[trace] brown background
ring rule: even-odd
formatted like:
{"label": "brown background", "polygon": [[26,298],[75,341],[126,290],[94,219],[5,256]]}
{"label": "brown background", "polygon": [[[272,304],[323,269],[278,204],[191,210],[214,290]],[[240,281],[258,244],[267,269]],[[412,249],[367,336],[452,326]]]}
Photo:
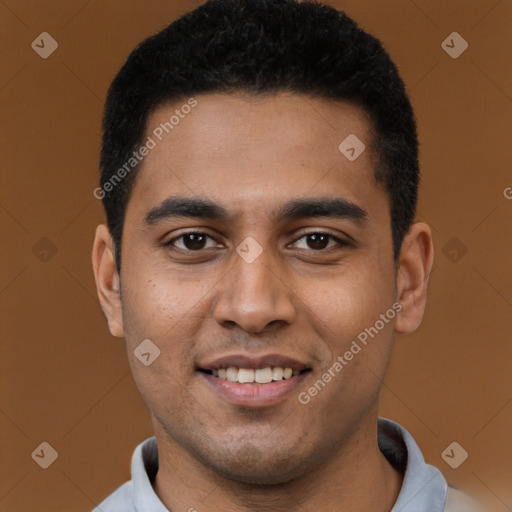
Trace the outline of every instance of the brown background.
{"label": "brown background", "polygon": [[[122,341],[111,337],[97,301],[90,260],[94,228],[103,218],[101,203],[91,193],[97,185],[101,114],[107,87],[133,46],[201,1],[75,0],[8,0],[0,3],[2,68],[0,97],[2,134],[0,211],[2,227],[1,278],[2,323],[0,430],[1,443],[0,510],[4,512],[88,511],[129,477],[130,455],[137,444],[152,434],[149,414],[132,381]],[[401,70],[418,117],[423,177],[419,217],[429,222],[434,232],[436,260],[429,291],[429,303],[423,324],[415,334],[398,338],[383,393],[381,414],[402,423],[416,439],[428,461],[441,469],[449,482],[482,497],[490,511],[512,510],[511,376],[512,246],[512,203],[503,192],[512,185],[511,160],[512,79],[511,52],[512,3],[508,0],[352,0],[332,1],[382,41]],[[470,455],[458,469],[451,469],[440,455],[453,440],[459,442]],[[42,441],[51,443],[59,457],[48,469],[41,469],[30,456]],[[59,48],[45,61],[30,46],[43,30],[58,40]],[[470,44],[458,59],[450,58],[440,43],[455,30]]]}

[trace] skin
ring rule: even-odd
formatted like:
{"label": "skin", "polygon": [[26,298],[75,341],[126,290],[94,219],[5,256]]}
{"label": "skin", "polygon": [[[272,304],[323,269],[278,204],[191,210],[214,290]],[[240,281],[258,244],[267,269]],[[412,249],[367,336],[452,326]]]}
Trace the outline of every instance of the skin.
{"label": "skin", "polygon": [[[427,284],[433,261],[432,234],[427,224],[415,222],[404,240],[397,266],[393,258],[389,204],[386,192],[374,179],[369,116],[351,104],[292,94],[252,97],[241,93],[232,95],[208,94],[195,96],[199,105],[148,153],[127,206],[122,245],[121,277],[116,272],[112,240],[105,224],[97,227],[93,251],[93,264],[99,297],[113,335],[126,338],[127,353],[138,388],[150,408],[159,450],[159,470],[153,487],[169,511],[282,511],[329,510],[390,511],[396,500],[403,480],[377,448],[377,425],[379,396],[395,333],[406,333],[418,328],[424,311]],[[279,353],[306,362],[312,369],[298,389],[271,406],[253,408],[232,405],[211,388],[196,368],[199,362],[236,351],[254,354]],[[289,200],[301,198],[343,198],[367,210],[366,220],[313,217],[275,220],[273,212]],[[300,403],[297,394],[308,389],[343,354],[361,331],[371,326],[398,300],[402,309],[307,406]],[[227,221],[201,218],[168,218],[150,225],[144,222],[147,213],[172,195],[213,200],[223,206],[231,216]],[[368,148],[352,163],[339,152],[338,144],[353,132]],[[148,337],[162,352],[150,366],[144,366],[134,355],[135,348]],[[246,263],[235,250],[248,235],[256,239],[263,251],[253,263]],[[148,135],[186,101],[159,107],[148,119]],[[184,237],[166,247],[165,243],[194,230],[213,237],[197,247]],[[344,244],[328,237],[322,246],[304,235],[321,232],[338,237]]]}

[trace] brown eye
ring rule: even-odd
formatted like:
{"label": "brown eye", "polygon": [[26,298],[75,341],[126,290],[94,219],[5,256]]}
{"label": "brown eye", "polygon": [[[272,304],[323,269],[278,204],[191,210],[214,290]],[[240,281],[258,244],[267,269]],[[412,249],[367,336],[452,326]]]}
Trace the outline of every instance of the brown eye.
{"label": "brown eye", "polygon": [[180,249],[187,251],[198,251],[207,248],[207,243],[209,238],[214,243],[208,247],[213,247],[216,245],[214,240],[208,235],[204,233],[192,232],[190,233],[186,233],[169,241],[166,245],[169,246],[174,246]]}
{"label": "brown eye", "polygon": [[320,233],[315,234],[311,234],[306,236],[308,246],[313,249],[324,249],[327,247],[330,237],[331,236]]}
{"label": "brown eye", "polygon": [[[319,251],[323,250],[328,249],[336,245],[342,246],[346,245],[343,241],[329,233],[318,232],[306,234],[299,238],[294,244],[297,248],[302,249],[311,249],[315,251]],[[304,241],[301,247],[298,243]]]}

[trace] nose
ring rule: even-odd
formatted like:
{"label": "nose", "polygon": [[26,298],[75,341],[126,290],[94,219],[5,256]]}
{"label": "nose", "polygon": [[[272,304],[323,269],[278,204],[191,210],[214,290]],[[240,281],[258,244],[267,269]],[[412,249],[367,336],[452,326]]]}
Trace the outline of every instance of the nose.
{"label": "nose", "polygon": [[271,261],[266,250],[254,261],[249,263],[237,255],[233,255],[236,259],[232,268],[219,285],[213,313],[215,319],[220,325],[227,327],[237,325],[247,332],[260,333],[277,324],[290,324],[295,320],[296,310],[291,300],[294,291],[286,281],[286,276],[278,270],[279,266],[270,267]]}

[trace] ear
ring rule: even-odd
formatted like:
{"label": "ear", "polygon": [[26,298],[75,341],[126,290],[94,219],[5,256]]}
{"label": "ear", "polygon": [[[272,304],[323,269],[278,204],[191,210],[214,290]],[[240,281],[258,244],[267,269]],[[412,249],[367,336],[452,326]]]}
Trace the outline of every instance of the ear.
{"label": "ear", "polygon": [[433,263],[433,243],[431,230],[428,225],[422,222],[416,222],[411,227],[403,241],[399,258],[399,266],[397,274],[397,299],[402,308],[398,314],[395,324],[395,332],[403,334],[411,332],[419,327],[425,310],[427,294],[427,285]]}
{"label": "ear", "polygon": [[96,230],[92,254],[92,262],[99,300],[103,311],[107,319],[110,331],[113,336],[120,337],[124,336],[122,313],[122,307],[120,287],[120,281],[115,262],[115,255],[114,244],[108,228],[105,224],[100,224]]}

